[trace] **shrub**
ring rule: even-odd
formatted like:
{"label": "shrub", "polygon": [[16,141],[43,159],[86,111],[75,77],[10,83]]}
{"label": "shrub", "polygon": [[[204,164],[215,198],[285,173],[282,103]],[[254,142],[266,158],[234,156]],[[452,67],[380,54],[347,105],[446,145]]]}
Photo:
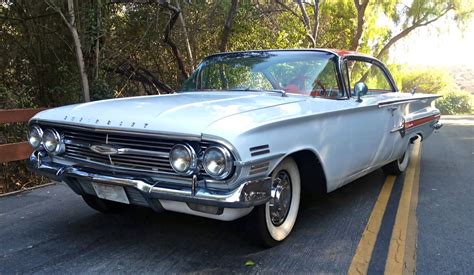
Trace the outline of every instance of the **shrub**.
{"label": "shrub", "polygon": [[438,99],[436,102],[436,107],[440,110],[442,114],[449,115],[461,114],[472,113],[473,109],[472,100],[473,100],[471,94],[465,91],[459,90],[461,91],[453,91],[445,93],[442,98]]}
{"label": "shrub", "polygon": [[443,90],[450,89],[454,87],[454,79],[449,73],[449,72],[442,69],[434,68],[425,68],[423,69],[413,69],[403,73],[404,74],[398,77],[401,78],[402,90],[406,92],[411,92],[416,86],[417,90],[417,93],[431,93],[429,94],[439,93]]}

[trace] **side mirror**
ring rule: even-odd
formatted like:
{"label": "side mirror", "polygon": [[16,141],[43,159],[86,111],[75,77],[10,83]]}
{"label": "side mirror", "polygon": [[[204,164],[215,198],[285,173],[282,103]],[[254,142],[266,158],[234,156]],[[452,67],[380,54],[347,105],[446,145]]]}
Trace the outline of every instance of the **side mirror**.
{"label": "side mirror", "polygon": [[361,97],[362,96],[367,94],[368,90],[368,89],[367,85],[363,82],[357,82],[354,87],[354,91],[357,96],[357,102],[362,102]]}

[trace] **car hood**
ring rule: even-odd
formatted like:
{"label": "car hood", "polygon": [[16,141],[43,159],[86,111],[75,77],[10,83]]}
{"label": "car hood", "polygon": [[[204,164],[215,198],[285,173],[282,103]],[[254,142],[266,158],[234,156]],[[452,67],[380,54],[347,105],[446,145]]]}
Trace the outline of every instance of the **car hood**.
{"label": "car hood", "polygon": [[235,115],[261,109],[289,104],[305,100],[300,96],[283,97],[275,93],[225,92],[189,92],[168,95],[136,97],[97,101],[88,103],[65,106],[44,111],[36,115],[32,120],[38,120],[92,127],[109,128],[149,132],[174,133],[196,135],[201,135],[206,128],[214,122]]}

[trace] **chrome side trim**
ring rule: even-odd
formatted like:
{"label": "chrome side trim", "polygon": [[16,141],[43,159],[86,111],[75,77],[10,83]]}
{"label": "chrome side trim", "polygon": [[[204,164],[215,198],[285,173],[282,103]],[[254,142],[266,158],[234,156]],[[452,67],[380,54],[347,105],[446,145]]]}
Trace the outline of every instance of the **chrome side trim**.
{"label": "chrome side trim", "polygon": [[398,105],[407,103],[414,102],[422,100],[430,100],[438,98],[443,96],[437,95],[424,95],[423,97],[411,98],[399,99],[389,100],[377,103],[379,108],[390,106]]}

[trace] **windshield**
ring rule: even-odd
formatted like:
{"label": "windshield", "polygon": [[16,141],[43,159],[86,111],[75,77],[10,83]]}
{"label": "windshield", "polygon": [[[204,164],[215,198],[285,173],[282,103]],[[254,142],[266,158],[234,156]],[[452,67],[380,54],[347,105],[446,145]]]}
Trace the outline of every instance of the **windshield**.
{"label": "windshield", "polygon": [[191,76],[183,85],[179,91],[276,91],[299,94],[335,98],[343,96],[342,89],[340,89],[337,74],[337,59],[332,53],[312,51],[260,51],[256,52],[241,52],[221,54],[208,57],[202,62]]}

